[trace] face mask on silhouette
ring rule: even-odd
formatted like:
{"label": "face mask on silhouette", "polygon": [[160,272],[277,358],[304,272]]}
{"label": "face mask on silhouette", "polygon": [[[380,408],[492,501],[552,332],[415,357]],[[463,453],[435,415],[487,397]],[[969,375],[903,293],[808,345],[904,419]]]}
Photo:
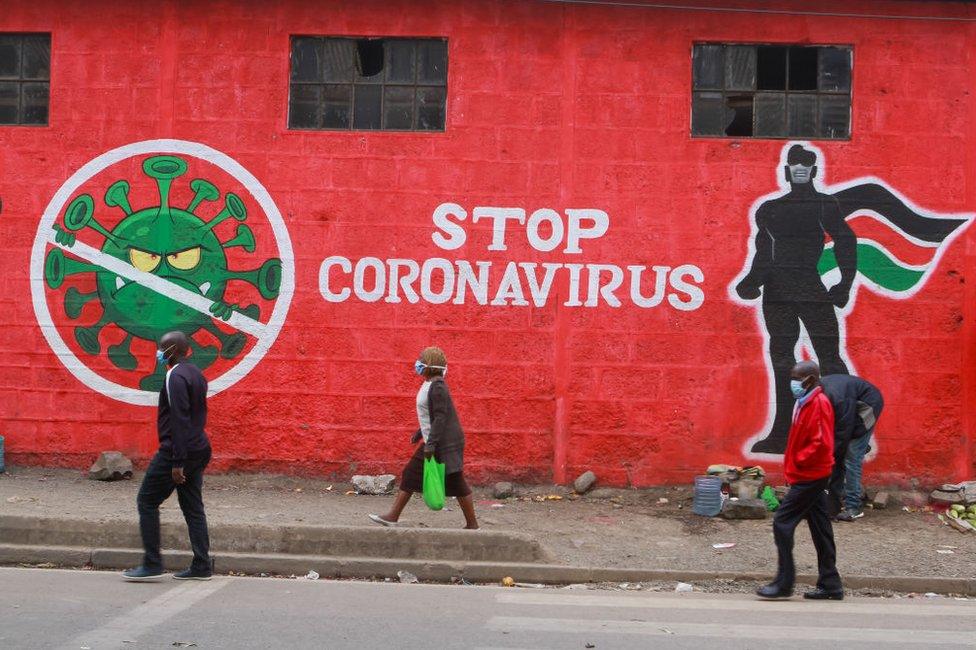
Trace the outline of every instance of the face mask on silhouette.
{"label": "face mask on silhouette", "polygon": [[156,354],[157,361],[160,363],[166,363],[166,354],[175,346],[171,345],[164,350],[157,349]]}
{"label": "face mask on silhouette", "polygon": [[419,376],[423,376],[425,368],[439,369],[443,371],[443,376],[447,377],[446,376],[447,372],[447,366],[429,366],[421,361],[417,359],[414,366],[415,373]]}
{"label": "face mask on silhouette", "polygon": [[800,399],[807,393],[807,389],[803,385],[805,380],[792,379],[790,383],[790,387],[795,399]]}
{"label": "face mask on silhouette", "polygon": [[794,164],[785,166],[785,171],[787,178],[791,184],[805,184],[811,182],[816,174],[817,166],[808,166],[800,164]]}

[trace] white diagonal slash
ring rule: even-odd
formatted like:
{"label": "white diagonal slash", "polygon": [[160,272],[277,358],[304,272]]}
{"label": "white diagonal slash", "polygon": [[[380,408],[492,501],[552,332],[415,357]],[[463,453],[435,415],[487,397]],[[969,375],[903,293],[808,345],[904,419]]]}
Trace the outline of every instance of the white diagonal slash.
{"label": "white diagonal slash", "polygon": [[[56,242],[53,234],[47,239],[50,243],[88,262],[103,268],[199,312],[212,317],[210,309],[214,302],[205,297],[150,273],[142,271],[83,242],[77,241],[69,247]],[[238,330],[251,335],[260,340],[265,332],[265,324],[234,311],[226,322]]]}

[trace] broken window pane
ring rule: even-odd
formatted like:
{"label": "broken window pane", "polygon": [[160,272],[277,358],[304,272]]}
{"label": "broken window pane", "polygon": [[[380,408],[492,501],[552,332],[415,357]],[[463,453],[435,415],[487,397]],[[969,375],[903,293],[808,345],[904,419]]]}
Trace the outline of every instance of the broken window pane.
{"label": "broken window pane", "polygon": [[48,83],[25,83],[22,87],[22,124],[40,125],[47,124],[48,120],[48,100],[49,90]]}
{"label": "broken window pane", "polygon": [[[292,63],[289,102],[289,126],[293,128],[338,129],[443,130],[445,119],[447,68],[447,42],[441,39],[293,37],[292,42]],[[430,79],[419,88],[417,79]]]}
{"label": "broken window pane", "polygon": [[352,85],[325,85],[322,90],[322,128],[333,129],[347,129],[351,127]]}
{"label": "broken window pane", "polygon": [[416,58],[414,41],[404,40],[389,40],[386,45],[387,58],[386,73],[386,81],[391,83],[410,84],[415,83],[415,66]]}
{"label": "broken window pane", "polygon": [[319,55],[321,43],[318,39],[306,38],[295,38],[292,43],[291,62],[291,81],[318,81],[322,80],[319,62]]}
{"label": "broken window pane", "polygon": [[786,137],[786,95],[782,93],[756,93],[754,100],[755,122],[754,136],[759,137]]}
{"label": "broken window pane", "polygon": [[728,123],[725,104],[721,93],[710,92],[695,93],[692,111],[692,134],[697,135],[710,135],[719,136],[725,134],[725,128]]}
{"label": "broken window pane", "polygon": [[442,40],[430,40],[419,43],[418,48],[418,83],[429,84],[439,84],[446,83],[447,67],[447,42]]}
{"label": "broken window pane", "polygon": [[820,91],[837,92],[846,92],[850,91],[851,75],[851,51],[845,48],[825,47],[820,49],[819,69],[819,87]]}
{"label": "broken window pane", "polygon": [[18,78],[20,75],[20,65],[21,49],[20,45],[21,37],[13,35],[0,35],[0,78]]}
{"label": "broken window pane", "polygon": [[756,48],[752,46],[727,46],[725,56],[725,79],[726,89],[737,90],[753,90],[756,86]]}
{"label": "broken window pane", "polygon": [[413,110],[414,90],[410,87],[389,86],[384,89],[384,129],[408,130],[412,128],[413,122]]}
{"label": "broken window pane", "polygon": [[792,94],[788,96],[788,134],[792,137],[815,137],[819,135],[817,127],[817,100],[816,95]]}
{"label": "broken window pane", "polygon": [[850,125],[850,102],[847,96],[821,96],[819,102],[820,117],[819,124],[821,137],[842,139],[849,137]]}
{"label": "broken window pane", "polygon": [[368,130],[381,128],[381,120],[382,90],[381,86],[367,85],[355,85],[354,90],[354,106],[353,129]]}
{"label": "broken window pane", "polygon": [[757,89],[762,90],[786,90],[786,76],[787,48],[782,46],[758,46],[757,51]]}
{"label": "broken window pane", "polygon": [[321,103],[321,87],[313,85],[299,85],[292,86],[289,104],[289,128],[317,128],[321,126],[318,116],[318,109]]}
{"label": "broken window pane", "polygon": [[356,42],[356,83],[379,83],[384,79],[382,74],[385,64],[385,54],[384,41],[380,39],[361,39]]}
{"label": "broken window pane", "polygon": [[695,89],[722,89],[724,81],[724,45],[708,45],[700,44],[693,47],[693,85]]}
{"label": "broken window pane", "polygon": [[18,115],[19,97],[19,84],[12,82],[0,82],[0,124],[15,124],[19,123]]}
{"label": "broken window pane", "polygon": [[416,97],[417,113],[416,129],[421,130],[443,130],[445,126],[445,114],[446,92],[443,87],[433,87],[429,88],[418,88]]}
{"label": "broken window pane", "polygon": [[813,47],[791,47],[789,53],[789,90],[817,90],[818,73],[817,54],[819,48]]}
{"label": "broken window pane", "polygon": [[321,80],[329,82],[351,82],[356,74],[356,50],[354,41],[347,39],[324,39],[322,54],[322,71]]}
{"label": "broken window pane", "polygon": [[733,115],[731,121],[725,129],[725,135],[735,137],[749,137],[753,135],[753,98],[751,94],[744,95],[726,95],[727,116],[730,112]]}

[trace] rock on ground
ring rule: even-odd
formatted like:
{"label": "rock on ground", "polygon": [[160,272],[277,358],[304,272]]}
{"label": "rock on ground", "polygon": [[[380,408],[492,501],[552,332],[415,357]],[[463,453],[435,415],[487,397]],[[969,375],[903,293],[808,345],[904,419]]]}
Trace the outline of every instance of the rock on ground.
{"label": "rock on ground", "polygon": [[514,485],[510,482],[496,482],[493,488],[493,496],[497,499],[506,499],[512,497],[514,494]]}
{"label": "rock on ground", "polygon": [[589,491],[595,484],[597,480],[595,473],[591,471],[587,471],[578,477],[574,482],[574,491],[578,494],[583,494]]}
{"label": "rock on ground", "polygon": [[748,498],[747,499],[729,500],[724,504],[721,514],[722,517],[728,519],[765,519],[767,515],[767,507],[764,501],[760,499]]}
{"label": "rock on ground", "polygon": [[387,494],[392,492],[396,478],[393,474],[385,474],[380,476],[359,475],[353,476],[351,480],[355,490],[358,494],[377,495]]}
{"label": "rock on ground", "polygon": [[873,508],[878,509],[885,509],[889,506],[890,497],[889,493],[884,491],[879,491],[875,496],[872,502]]}
{"label": "rock on ground", "polygon": [[107,451],[101,453],[99,457],[91,467],[89,471],[89,478],[95,480],[110,481],[126,479],[131,479],[133,472],[133,463],[119,451]]}

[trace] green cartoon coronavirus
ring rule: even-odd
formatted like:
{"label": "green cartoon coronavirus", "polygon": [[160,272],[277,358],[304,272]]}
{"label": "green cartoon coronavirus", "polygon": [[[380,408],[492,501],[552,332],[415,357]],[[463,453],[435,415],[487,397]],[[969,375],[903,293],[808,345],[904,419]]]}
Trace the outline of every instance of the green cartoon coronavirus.
{"label": "green cartoon coronavirus", "polygon": [[[229,270],[226,249],[238,247],[251,254],[256,244],[252,230],[243,223],[237,225],[236,235],[222,243],[213,228],[230,217],[244,223],[248,214],[243,200],[229,191],[224,197],[224,208],[207,222],[193,213],[201,203],[219,201],[222,195],[215,185],[201,178],[189,182],[195,198],[184,209],[169,205],[171,183],[187,172],[186,160],[175,156],[152,156],[143,162],[143,172],[157,183],[160,205],[133,211],[129,201],[129,182],[119,179],[105,191],[104,205],[122,210],[126,215],[110,232],[95,219],[95,201],[90,194],[80,194],[69,203],[63,215],[63,227],[55,223],[56,243],[68,248],[76,243],[75,233],[88,227],[105,238],[100,251],[160,280],[152,282],[136,282],[102,266],[65,256],[60,247],[48,251],[44,266],[45,283],[52,289],[59,289],[68,275],[95,273],[96,290],[86,294],[71,286],[64,295],[64,310],[70,319],[80,319],[85,304],[97,299],[102,307],[101,317],[93,324],[75,326],[73,335],[83,351],[93,356],[101,353],[100,334],[107,325],[115,324],[127,334],[122,342],[106,349],[112,365],[124,370],[136,370],[137,361],[130,348],[134,338],[156,342],[166,332],[179,329],[191,337],[194,363],[205,369],[219,356],[230,360],[240,355],[248,341],[243,332],[226,333],[213,319],[229,320],[235,312],[259,321],[261,308],[254,303],[243,307],[223,301],[229,280],[240,280],[254,286],[262,298],[269,300],[277,298],[281,282],[281,259],[269,258],[257,269],[242,271]],[[210,301],[209,314],[162,294],[152,286],[159,281],[203,297]],[[159,390],[166,370],[161,365],[138,382],[142,390]],[[198,343],[192,337],[199,332],[208,332],[219,341],[219,347]]]}

